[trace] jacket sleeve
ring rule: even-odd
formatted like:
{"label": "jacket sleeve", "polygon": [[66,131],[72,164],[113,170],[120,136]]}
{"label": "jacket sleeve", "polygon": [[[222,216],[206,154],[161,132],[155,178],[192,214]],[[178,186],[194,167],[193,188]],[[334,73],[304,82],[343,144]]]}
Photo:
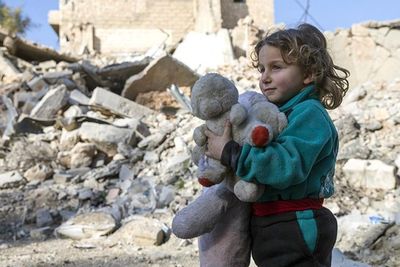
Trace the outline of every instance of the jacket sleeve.
{"label": "jacket sleeve", "polygon": [[265,147],[261,148],[252,147],[247,144],[243,146],[237,165],[236,175],[246,181],[256,181],[262,184],[268,185],[278,189],[284,189],[297,184],[304,182],[307,178],[314,164],[318,163],[322,159],[332,153],[334,144],[332,128],[330,120],[321,108],[314,104],[308,105],[300,104],[293,109],[288,118],[288,125],[280,134],[277,138]]}
{"label": "jacket sleeve", "polygon": [[231,140],[224,146],[223,151],[221,157],[221,162],[224,166],[229,167],[235,172],[236,172],[237,168],[237,162],[239,158],[242,148],[238,143],[232,140]]}

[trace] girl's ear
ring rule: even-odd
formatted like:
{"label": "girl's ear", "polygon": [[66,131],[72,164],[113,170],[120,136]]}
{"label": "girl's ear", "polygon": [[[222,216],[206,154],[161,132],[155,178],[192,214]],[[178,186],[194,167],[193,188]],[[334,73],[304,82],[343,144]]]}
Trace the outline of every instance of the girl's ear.
{"label": "girl's ear", "polygon": [[306,86],[307,85],[313,82],[314,82],[314,74],[310,73],[307,74],[306,72],[303,82]]}

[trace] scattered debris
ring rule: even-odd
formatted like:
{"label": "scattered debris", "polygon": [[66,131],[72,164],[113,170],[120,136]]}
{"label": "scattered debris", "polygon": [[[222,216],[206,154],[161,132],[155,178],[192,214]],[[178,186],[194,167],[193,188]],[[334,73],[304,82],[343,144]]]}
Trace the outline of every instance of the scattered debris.
{"label": "scattered debris", "polygon": [[83,239],[97,237],[104,235],[110,232],[115,229],[117,223],[113,217],[109,214],[102,212],[94,212],[90,213],[86,213],[78,215],[72,218],[61,225],[55,229],[55,233],[62,236],[74,239]]}
{"label": "scattered debris", "polygon": [[[71,246],[84,251],[101,247],[136,246],[137,251],[173,243],[178,249],[195,247],[193,240],[182,242],[170,235],[169,225],[175,212],[184,207],[200,193],[201,188],[194,176],[196,168],[191,161],[190,152],[193,147],[192,132],[202,122],[190,115],[189,102],[190,88],[200,75],[168,54],[155,58],[139,57],[135,60],[118,63],[112,61],[97,65],[98,60],[65,60],[50,53],[46,61],[35,62],[19,55],[18,51],[30,51],[18,42],[16,48],[0,48],[0,64],[2,68],[0,78],[0,185],[0,250],[8,250],[10,240],[51,240],[54,235],[81,240]],[[400,125],[400,80],[398,75],[370,80],[358,76],[340,108],[330,112],[340,136],[340,148],[336,173],[336,194],[325,203],[339,219],[339,234],[334,253],[334,266],[365,266],[369,264],[379,266],[395,266],[399,262],[400,206],[399,172],[400,166],[400,142],[397,135]],[[234,81],[240,92],[257,89],[258,75],[247,58],[242,57],[215,70]],[[362,31],[380,32],[384,30],[391,34],[399,30],[391,24],[371,24],[351,28],[358,38],[364,38]],[[354,38],[345,30],[331,35],[338,38],[333,43]],[[393,47],[378,35],[378,42],[388,47]],[[169,256],[161,253],[153,259],[165,259]],[[243,27],[250,27],[248,20]]]}

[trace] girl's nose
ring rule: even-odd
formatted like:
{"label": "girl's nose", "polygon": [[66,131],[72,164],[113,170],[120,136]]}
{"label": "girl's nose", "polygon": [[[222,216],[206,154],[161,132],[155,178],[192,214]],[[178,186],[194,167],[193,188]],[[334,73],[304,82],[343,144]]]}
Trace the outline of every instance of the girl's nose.
{"label": "girl's nose", "polygon": [[267,83],[271,82],[271,80],[269,74],[268,75],[267,71],[264,71],[261,76],[261,80],[263,83]]}

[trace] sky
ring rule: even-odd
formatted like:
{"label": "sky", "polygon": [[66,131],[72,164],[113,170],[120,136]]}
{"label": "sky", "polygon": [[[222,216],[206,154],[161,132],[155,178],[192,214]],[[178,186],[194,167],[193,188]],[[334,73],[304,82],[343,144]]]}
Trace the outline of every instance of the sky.
{"label": "sky", "polygon": [[[275,0],[275,23],[283,23],[289,26],[295,26],[300,22],[307,22],[313,24],[324,31],[333,31],[338,28],[350,28],[352,24],[373,20],[380,21],[400,19],[400,0]],[[24,15],[30,17],[34,25],[23,37],[27,39],[53,48],[58,50],[59,48],[57,35],[48,23],[48,10],[58,10],[58,0],[1,0],[7,5],[14,8],[21,7]],[[307,2],[309,7],[307,17],[304,11],[307,6]],[[110,0],[110,4],[114,1],[122,1],[120,0]]]}

